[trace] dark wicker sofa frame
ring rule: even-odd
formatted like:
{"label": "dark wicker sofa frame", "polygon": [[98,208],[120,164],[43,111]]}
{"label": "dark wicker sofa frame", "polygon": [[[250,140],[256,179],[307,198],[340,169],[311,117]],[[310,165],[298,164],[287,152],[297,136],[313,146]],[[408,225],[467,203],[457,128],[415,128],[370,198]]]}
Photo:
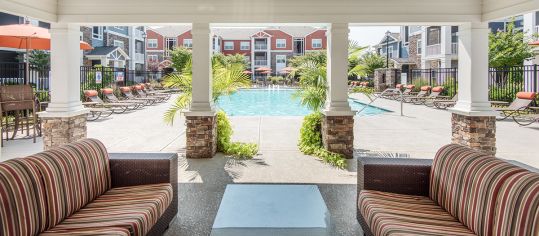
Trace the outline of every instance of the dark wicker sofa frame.
{"label": "dark wicker sofa frame", "polygon": [[165,212],[153,227],[152,227],[146,236],[154,236],[162,235],[168,228],[171,222],[177,214],[178,210],[178,158],[177,154],[169,153],[109,153],[110,161],[112,188],[118,187],[164,183],[171,183],[173,190],[173,199],[170,205]]}
{"label": "dark wicker sofa frame", "polygon": [[[360,158],[358,161],[358,173],[357,196],[363,190],[372,190],[411,195],[428,196],[429,192],[430,170],[431,170],[432,160],[428,159],[413,159],[391,158]],[[356,207],[357,219],[363,229],[364,235],[369,236],[375,235],[371,231],[366,221],[361,214],[357,205]],[[358,202],[356,198],[356,203]]]}

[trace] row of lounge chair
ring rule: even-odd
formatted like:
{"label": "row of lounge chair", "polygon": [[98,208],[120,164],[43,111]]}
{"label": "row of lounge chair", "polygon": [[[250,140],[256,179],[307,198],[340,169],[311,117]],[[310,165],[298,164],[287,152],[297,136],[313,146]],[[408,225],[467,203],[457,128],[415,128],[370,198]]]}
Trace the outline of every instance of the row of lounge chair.
{"label": "row of lounge chair", "polygon": [[112,88],[105,88],[101,90],[101,92],[103,99],[99,96],[99,92],[96,90],[85,90],[84,93],[85,101],[83,104],[89,109],[88,120],[91,121],[111,116],[113,114],[118,114],[139,109],[148,106],[163,102],[169,99],[173,90],[156,90],[149,84],[140,84],[130,87],[120,87],[118,91],[120,96],[116,96]]}
{"label": "row of lounge chair", "polygon": [[[394,92],[379,94],[384,98],[411,103],[418,105],[425,105],[431,107],[435,107],[439,109],[446,109],[454,106],[458,99],[457,95],[452,97],[446,96],[442,96],[444,89],[441,85],[433,88],[429,86],[422,86],[419,93],[413,92],[415,85],[407,85],[397,84]],[[515,98],[512,102],[494,101],[490,101],[496,111],[500,112],[500,116],[496,120],[503,120],[511,118],[520,125],[524,126],[539,122],[539,107],[532,107],[537,96],[536,92],[518,92]],[[402,91],[402,94],[397,92],[396,90]]]}

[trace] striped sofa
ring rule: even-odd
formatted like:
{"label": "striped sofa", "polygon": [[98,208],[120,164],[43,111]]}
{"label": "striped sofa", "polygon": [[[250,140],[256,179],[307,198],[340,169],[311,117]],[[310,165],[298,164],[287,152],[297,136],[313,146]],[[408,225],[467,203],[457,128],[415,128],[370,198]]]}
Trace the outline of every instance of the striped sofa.
{"label": "striped sofa", "polygon": [[539,174],[516,166],[500,159],[481,153],[460,145],[452,144],[441,148],[433,160],[374,158],[363,158],[358,161],[358,185],[357,218],[366,235],[386,236],[393,235],[454,235],[458,236],[471,235],[494,236],[539,236]]}
{"label": "striped sofa", "polygon": [[0,163],[0,236],[52,235],[115,235],[119,236],[142,235],[162,235],[177,212],[177,154],[154,156],[150,154],[129,158],[126,153],[118,158],[110,157],[102,143],[93,139],[86,139],[81,141],[23,158],[13,159]]}

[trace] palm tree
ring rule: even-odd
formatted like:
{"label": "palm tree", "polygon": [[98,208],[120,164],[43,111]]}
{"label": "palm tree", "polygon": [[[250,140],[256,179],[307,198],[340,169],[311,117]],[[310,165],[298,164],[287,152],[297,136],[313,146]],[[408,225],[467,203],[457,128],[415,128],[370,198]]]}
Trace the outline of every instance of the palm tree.
{"label": "palm tree", "polygon": [[319,111],[323,106],[326,100],[327,84],[326,56],[325,52],[316,52],[312,53],[308,53],[305,55],[294,58],[291,63],[296,69],[291,72],[290,77],[299,74],[300,83],[299,84],[301,89],[294,95],[299,98],[302,105],[306,106],[315,111]]}
{"label": "palm tree", "polygon": [[379,55],[375,53],[371,52],[367,52],[359,57],[357,60],[357,64],[353,67],[348,72],[350,76],[359,76],[366,77],[373,76],[376,69],[385,67],[385,62],[383,58]]}
{"label": "palm tree", "polygon": [[[245,69],[245,64],[236,62],[230,63],[225,62],[216,57],[212,57],[212,94],[214,102],[216,102],[220,96],[232,94],[240,88],[250,86],[250,82],[249,75],[242,73]],[[181,73],[171,73],[164,78],[164,87],[173,87],[181,89],[184,92],[178,96],[171,106],[165,113],[164,118],[165,122],[172,124],[177,113],[189,107],[192,100],[192,82],[191,57],[189,57]]]}

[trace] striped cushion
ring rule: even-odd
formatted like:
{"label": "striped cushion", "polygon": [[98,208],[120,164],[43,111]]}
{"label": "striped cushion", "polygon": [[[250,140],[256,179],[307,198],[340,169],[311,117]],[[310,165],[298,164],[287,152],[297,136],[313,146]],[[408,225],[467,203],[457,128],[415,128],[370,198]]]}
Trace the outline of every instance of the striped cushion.
{"label": "striped cushion", "polygon": [[494,157],[478,152],[466,147],[452,144],[442,147],[438,152],[434,160],[431,172],[430,187],[430,198],[478,235],[492,235],[492,227],[495,204],[500,188],[505,180],[512,175],[524,171],[524,170]]}
{"label": "striped cushion", "polygon": [[470,230],[434,202],[427,197],[406,195],[366,190],[362,190],[359,195],[359,208],[367,223],[370,227],[375,236],[403,235],[447,235],[462,236],[475,235]]}
{"label": "striped cushion", "polygon": [[40,176],[37,169],[26,159],[13,159],[5,162],[0,162],[0,235],[35,235],[45,228],[45,199]]}
{"label": "striped cushion", "polygon": [[128,229],[131,235],[145,235],[157,221],[171,203],[172,199],[172,186],[167,183],[163,184],[158,184],[113,188],[71,216],[67,217],[63,222],[47,232],[63,232],[67,230],[78,230],[87,228],[102,227],[119,227]]}
{"label": "striped cushion", "polygon": [[27,157],[27,159],[32,160],[43,175],[44,186],[47,198],[47,229],[53,227],[66,217],[72,214],[110,188],[110,172],[108,154],[102,143],[96,140],[91,139],[87,139],[82,141],[67,145]]}
{"label": "striped cushion", "polygon": [[129,230],[124,228],[118,227],[107,227],[105,228],[101,227],[99,228],[94,228],[73,230],[59,231],[52,232],[48,231],[41,234],[39,235],[42,236],[93,236],[100,235],[105,236],[103,235],[110,236],[130,236],[130,234]]}
{"label": "striped cushion", "polygon": [[493,236],[518,236],[539,235],[539,174],[528,172],[522,172],[508,178],[506,182],[501,188],[495,213],[494,230]]}

